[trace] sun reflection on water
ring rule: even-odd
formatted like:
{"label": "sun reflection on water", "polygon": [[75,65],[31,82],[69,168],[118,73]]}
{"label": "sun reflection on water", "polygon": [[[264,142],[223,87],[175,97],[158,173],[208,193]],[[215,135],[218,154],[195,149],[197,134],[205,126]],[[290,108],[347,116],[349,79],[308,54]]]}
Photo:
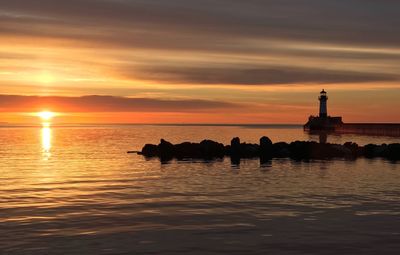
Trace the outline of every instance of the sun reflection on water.
{"label": "sun reflection on water", "polygon": [[43,159],[45,160],[49,160],[51,156],[52,138],[52,131],[50,125],[50,123],[46,122],[44,123],[42,123],[41,135],[42,141],[42,149]]}

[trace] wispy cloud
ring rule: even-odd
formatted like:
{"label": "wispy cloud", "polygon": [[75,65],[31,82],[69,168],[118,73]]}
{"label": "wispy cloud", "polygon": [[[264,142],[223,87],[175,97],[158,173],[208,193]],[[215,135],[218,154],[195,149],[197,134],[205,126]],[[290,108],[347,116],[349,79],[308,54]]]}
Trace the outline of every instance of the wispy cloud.
{"label": "wispy cloud", "polygon": [[232,103],[202,100],[168,100],[144,98],[134,98],[107,96],[92,96],[72,97],[50,96],[30,96],[8,95],[0,95],[0,112],[33,112],[40,111],[44,109],[50,109],[54,111],[68,112],[207,112],[215,110],[228,109],[234,109],[244,106]]}
{"label": "wispy cloud", "polygon": [[[37,48],[42,46],[35,39],[55,39],[60,44],[69,42],[71,47],[97,48],[99,56],[107,55],[114,62],[108,67],[125,73],[132,65],[135,70],[130,76],[146,79],[160,75],[160,82],[186,82],[245,84],[262,84],[310,82],[355,82],[390,81],[399,79],[400,56],[399,52],[400,34],[393,32],[393,27],[400,27],[400,18],[396,10],[400,10],[400,1],[346,0],[333,1],[327,0],[251,0],[247,1],[229,0],[168,0],[136,0],[132,1],[110,0],[80,0],[60,1],[42,0],[32,1],[18,0],[8,1],[0,0],[0,37],[25,39],[25,43]],[[0,57],[21,59],[24,55],[4,55]],[[140,50],[146,50],[146,56],[138,56]],[[232,68],[232,65],[243,65],[239,68]],[[314,66],[314,70],[310,70],[310,61]],[[34,59],[25,55],[27,61]],[[217,56],[206,58],[212,53]],[[260,68],[260,60],[265,62]],[[254,57],[261,58],[255,62]],[[351,70],[346,62],[352,65]]]}
{"label": "wispy cloud", "polygon": [[[145,31],[156,36],[162,31],[173,33],[177,36],[165,37],[163,41],[169,41],[176,37],[203,35],[207,34],[227,36],[231,35],[245,37],[289,38],[295,40],[313,40],[329,42],[392,45],[396,46],[400,38],[399,33],[393,33],[392,28],[400,25],[400,20],[397,11],[400,7],[399,1],[347,0],[332,1],[328,0],[268,0],[264,1],[256,0],[241,1],[235,0],[168,0],[137,0],[131,1],[109,0],[77,0],[63,1],[39,0],[35,1],[17,0],[10,1],[2,0],[2,19],[10,24],[14,24],[16,29],[20,24],[26,29],[26,21],[36,21],[30,24],[32,29],[37,25],[46,25],[49,29],[53,23],[55,27],[62,25],[72,28],[98,27],[86,33],[79,29],[77,34],[88,35],[93,35],[100,31],[111,33],[118,33],[119,29],[135,32],[140,31]],[[129,35],[114,37],[114,41],[129,39]],[[65,33],[63,30],[59,30],[55,35]]]}
{"label": "wispy cloud", "polygon": [[393,75],[382,73],[365,73],[340,70],[309,69],[305,68],[283,67],[250,68],[242,67],[231,68],[183,67],[175,67],[167,66],[163,67],[157,66],[136,70],[132,75],[139,78],[153,80],[166,83],[195,84],[226,84],[259,85],[292,84],[318,84],[343,83],[353,83],[379,81],[399,81],[400,77]]}

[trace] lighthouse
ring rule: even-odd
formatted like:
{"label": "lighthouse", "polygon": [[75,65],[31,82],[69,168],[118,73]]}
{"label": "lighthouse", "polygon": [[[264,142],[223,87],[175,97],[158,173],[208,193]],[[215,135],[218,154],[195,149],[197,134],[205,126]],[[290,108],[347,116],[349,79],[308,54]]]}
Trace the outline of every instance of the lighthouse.
{"label": "lighthouse", "polygon": [[338,116],[339,117],[334,117],[328,116],[327,106],[327,102],[328,98],[327,93],[324,89],[320,93],[319,99],[320,103],[319,116],[310,116],[308,121],[304,126],[304,130],[311,131],[332,131],[337,129],[343,126],[344,124],[342,120],[342,117]]}
{"label": "lighthouse", "polygon": [[324,90],[323,89],[320,93],[319,99],[320,103],[320,107],[319,116],[321,118],[327,118],[328,114],[327,113],[327,99],[328,101],[327,92]]}

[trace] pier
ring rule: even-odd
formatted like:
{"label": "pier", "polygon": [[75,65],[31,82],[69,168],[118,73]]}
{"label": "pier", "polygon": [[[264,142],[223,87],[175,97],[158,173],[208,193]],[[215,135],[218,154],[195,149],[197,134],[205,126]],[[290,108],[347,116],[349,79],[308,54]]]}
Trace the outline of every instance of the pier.
{"label": "pier", "polygon": [[366,135],[389,136],[400,136],[400,124],[390,123],[345,123],[336,127],[335,132],[339,133],[360,134]]}

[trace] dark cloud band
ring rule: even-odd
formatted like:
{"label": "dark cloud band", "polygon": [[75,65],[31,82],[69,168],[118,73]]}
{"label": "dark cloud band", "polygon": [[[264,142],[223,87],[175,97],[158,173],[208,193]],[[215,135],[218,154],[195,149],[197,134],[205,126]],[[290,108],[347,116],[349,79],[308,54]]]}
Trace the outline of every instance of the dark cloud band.
{"label": "dark cloud band", "polygon": [[[0,36],[11,36],[49,38],[76,41],[90,47],[99,48],[100,54],[110,48],[126,51],[145,49],[154,51],[138,63],[136,57],[125,57],[123,66],[116,67],[116,72],[135,79],[155,80],[166,83],[235,84],[261,85],[303,83],[333,83],[393,81],[399,80],[400,54],[398,48],[400,44],[400,34],[395,29],[400,27],[400,1],[390,0],[248,0],[75,0],[64,1],[44,0],[29,1],[24,0],[0,0]],[[267,58],[263,67],[251,60],[255,56],[272,56],[276,59],[283,58],[285,63],[277,65]],[[307,49],[278,46],[280,42],[307,43]],[[317,69],[298,68],[292,65],[295,59],[298,67],[304,59],[321,68]],[[227,59],[219,59],[221,65],[214,68],[210,67],[216,60],[206,54],[227,54]],[[174,59],[174,52],[186,53],[193,56],[192,60],[183,59],[178,62]],[[342,62],[355,63],[352,71],[345,67],[338,67]],[[338,46],[331,49],[311,48],[319,44]],[[328,61],[336,63],[335,72],[324,66]],[[242,58],[248,55],[247,64],[236,62],[232,59]],[[379,51],[357,50],[357,46],[377,49]],[[274,47],[261,44],[270,41],[279,42]],[[167,55],[161,60],[156,58],[160,52]],[[348,50],[339,50],[344,44]],[[231,68],[239,64],[243,65],[239,68]],[[390,52],[394,48],[396,53]]]}
{"label": "dark cloud band", "polygon": [[152,80],[165,83],[194,84],[225,84],[248,85],[266,85],[289,84],[320,84],[343,83],[373,82],[374,81],[396,81],[400,80],[398,76],[385,74],[376,74],[335,70],[313,69],[284,67],[254,68],[227,68],[185,67],[174,67],[168,66],[162,67],[159,66],[136,70],[133,74],[134,77],[142,79]]}
{"label": "dark cloud band", "polygon": [[51,109],[52,111],[69,112],[207,112],[219,109],[234,109],[243,106],[237,104],[205,100],[167,100],[144,98],[130,98],[124,97],[102,96],[65,97],[51,96],[30,96],[8,95],[0,95],[0,112],[33,112],[40,111],[44,109]]}
{"label": "dark cloud band", "polygon": [[[2,19],[13,17],[15,24],[29,22],[28,26],[34,27],[35,23],[49,25],[53,24],[69,26],[71,28],[93,28],[86,33],[112,30],[139,31],[143,30],[158,33],[163,31],[187,36],[208,35],[211,43],[213,37],[221,34],[226,37],[267,38],[286,38],[292,40],[336,42],[362,44],[387,45],[397,46],[400,41],[400,33],[395,33],[393,29],[400,26],[400,18],[398,14],[400,7],[400,2],[388,0],[381,1],[369,0],[256,0],[239,1],[235,0],[148,0],[144,1],[140,0],[123,1],[117,0],[75,0],[63,1],[41,0],[32,1],[20,0],[1,0]],[[124,35],[113,38],[123,41]]]}

